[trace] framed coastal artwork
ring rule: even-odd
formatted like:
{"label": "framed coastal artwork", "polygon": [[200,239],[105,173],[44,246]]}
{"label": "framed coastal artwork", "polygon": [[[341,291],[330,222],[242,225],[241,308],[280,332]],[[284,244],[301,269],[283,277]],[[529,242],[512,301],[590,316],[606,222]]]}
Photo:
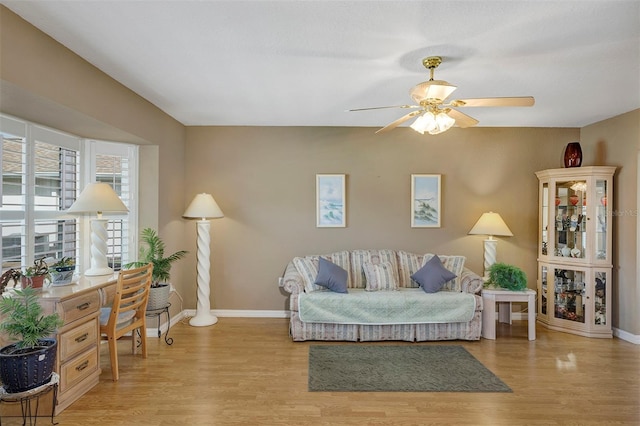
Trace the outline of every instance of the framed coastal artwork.
{"label": "framed coastal artwork", "polygon": [[441,227],[441,175],[433,174],[411,174],[411,227],[419,228]]}
{"label": "framed coastal artwork", "polygon": [[316,174],[316,227],[346,227],[346,206],[345,183],[345,174]]}

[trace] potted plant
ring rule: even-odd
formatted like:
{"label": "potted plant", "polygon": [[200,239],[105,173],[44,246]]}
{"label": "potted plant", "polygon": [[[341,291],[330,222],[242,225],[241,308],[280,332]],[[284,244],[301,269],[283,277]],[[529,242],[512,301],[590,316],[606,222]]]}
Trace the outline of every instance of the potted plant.
{"label": "potted plant", "polygon": [[48,382],[55,366],[57,342],[55,338],[49,338],[63,322],[57,313],[44,316],[42,308],[38,301],[37,291],[29,286],[21,289],[17,289],[9,296],[3,296],[0,300],[0,313],[3,317],[0,330],[6,332],[11,340],[17,340],[17,342],[0,348],[0,378],[5,388],[8,393],[21,392],[38,387]]}
{"label": "potted plant", "polygon": [[149,263],[153,264],[152,282],[147,309],[150,310],[160,309],[167,306],[170,292],[170,286],[168,282],[172,265],[176,261],[184,257],[188,252],[184,250],[178,251],[166,257],[164,256],[165,247],[164,243],[155,230],[151,228],[145,228],[141,233],[141,239],[142,245],[139,250],[139,260],[125,264],[125,268],[140,267]]}
{"label": "potted plant", "polygon": [[68,284],[72,281],[75,270],[75,259],[68,257],[64,257],[54,262],[49,268],[49,272],[51,277],[51,281],[52,285],[63,285]]}
{"label": "potted plant", "polygon": [[26,268],[24,271],[20,272],[21,278],[21,283],[23,288],[27,287],[38,288],[43,288],[45,279],[50,279],[49,269],[46,262],[44,257],[33,261],[34,265]]}
{"label": "potted plant", "polygon": [[515,266],[502,263],[494,263],[489,269],[489,280],[487,284],[491,286],[514,291],[521,291],[527,289],[527,279],[525,273],[519,268]]}

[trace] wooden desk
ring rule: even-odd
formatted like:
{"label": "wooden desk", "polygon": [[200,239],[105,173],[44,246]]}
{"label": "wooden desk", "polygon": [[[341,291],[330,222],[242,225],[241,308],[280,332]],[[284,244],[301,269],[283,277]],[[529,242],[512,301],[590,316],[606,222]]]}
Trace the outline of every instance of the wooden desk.
{"label": "wooden desk", "polygon": [[[58,403],[55,409],[56,415],[82,396],[98,383],[101,372],[100,368],[99,345],[100,341],[99,324],[100,307],[106,305],[112,300],[117,280],[117,274],[95,277],[80,277],[78,281],[64,286],[45,286],[39,298],[45,314],[57,312],[64,321],[57,334],[58,345],[55,371],[59,374],[60,378],[58,393]],[[51,402],[47,403],[42,403],[43,410],[51,410]],[[13,415],[3,410],[2,415]]]}

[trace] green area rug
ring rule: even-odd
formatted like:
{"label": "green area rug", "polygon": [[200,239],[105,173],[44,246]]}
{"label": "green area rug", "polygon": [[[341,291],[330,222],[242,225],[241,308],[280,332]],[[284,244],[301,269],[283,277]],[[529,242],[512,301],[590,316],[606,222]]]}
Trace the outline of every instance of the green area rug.
{"label": "green area rug", "polygon": [[373,391],[384,392],[512,392],[511,389],[461,346],[421,345],[387,346],[374,346],[363,344],[354,345],[312,345],[309,349],[309,391],[356,392]]}

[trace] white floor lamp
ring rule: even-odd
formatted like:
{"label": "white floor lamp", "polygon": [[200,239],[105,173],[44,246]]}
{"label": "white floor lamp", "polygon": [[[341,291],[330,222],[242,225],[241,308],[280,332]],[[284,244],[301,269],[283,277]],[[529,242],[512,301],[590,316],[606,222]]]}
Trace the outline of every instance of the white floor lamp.
{"label": "white floor lamp", "polygon": [[207,326],[215,324],[218,319],[211,313],[210,306],[210,219],[224,217],[223,213],[211,195],[204,193],[196,195],[184,213],[183,218],[197,219],[197,302],[196,315],[190,319],[189,324],[193,326]]}
{"label": "white floor lamp", "polygon": [[489,237],[484,240],[484,277],[487,281],[489,274],[489,268],[496,262],[497,242],[492,236],[514,236],[504,221],[498,213],[489,212],[483,214],[469,232],[470,235],[486,235]]}
{"label": "white floor lamp", "polygon": [[127,212],[128,209],[110,185],[106,183],[90,183],[83,190],[76,200],[67,211],[70,213],[97,213],[97,218],[91,220],[91,249],[90,268],[85,271],[83,275],[90,276],[95,276],[108,275],[114,273],[113,269],[109,267],[107,255],[108,244],[107,219],[102,218],[103,212]]}

